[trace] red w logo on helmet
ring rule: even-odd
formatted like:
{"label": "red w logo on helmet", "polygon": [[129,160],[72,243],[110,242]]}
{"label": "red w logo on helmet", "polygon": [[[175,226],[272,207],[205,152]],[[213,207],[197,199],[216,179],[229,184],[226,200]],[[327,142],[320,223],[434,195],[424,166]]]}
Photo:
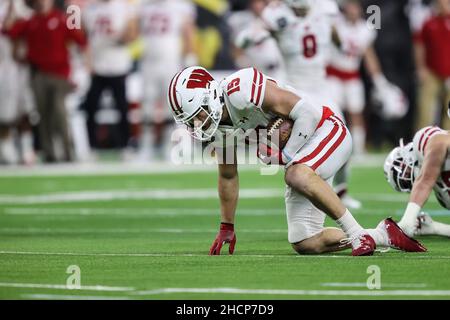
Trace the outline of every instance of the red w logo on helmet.
{"label": "red w logo on helmet", "polygon": [[206,70],[202,69],[196,69],[192,71],[192,72],[187,83],[187,88],[189,89],[202,88],[207,88],[208,83],[214,80],[212,77]]}

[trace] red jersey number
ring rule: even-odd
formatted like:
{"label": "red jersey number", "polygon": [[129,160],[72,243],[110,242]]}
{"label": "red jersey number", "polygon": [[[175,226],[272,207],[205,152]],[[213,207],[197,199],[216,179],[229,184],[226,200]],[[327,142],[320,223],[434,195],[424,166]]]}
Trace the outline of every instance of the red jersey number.
{"label": "red jersey number", "polygon": [[240,91],[240,78],[236,78],[231,81],[230,82],[227,87],[227,95],[229,96],[234,93]]}
{"label": "red jersey number", "polygon": [[305,36],[304,36],[302,40],[303,48],[303,54],[305,58],[311,58],[316,55],[317,51],[317,43],[316,38],[314,35],[310,34]]}
{"label": "red jersey number", "polygon": [[94,31],[95,34],[106,35],[111,35],[113,32],[112,28],[112,24],[110,18],[106,16],[101,16],[97,18],[95,22]]}
{"label": "red jersey number", "polygon": [[146,23],[144,27],[144,32],[149,35],[162,35],[168,32],[168,31],[170,27],[170,17],[166,15],[162,14],[153,14],[148,17]]}

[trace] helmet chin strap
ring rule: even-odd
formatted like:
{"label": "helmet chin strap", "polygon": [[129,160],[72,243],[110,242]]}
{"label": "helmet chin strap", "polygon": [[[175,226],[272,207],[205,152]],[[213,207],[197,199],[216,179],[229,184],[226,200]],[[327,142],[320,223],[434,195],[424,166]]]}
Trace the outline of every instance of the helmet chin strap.
{"label": "helmet chin strap", "polygon": [[220,120],[222,122],[226,122],[231,119],[230,118],[230,117],[228,109],[226,106],[225,101],[223,94],[221,94],[219,98],[221,106],[222,106],[222,116]]}

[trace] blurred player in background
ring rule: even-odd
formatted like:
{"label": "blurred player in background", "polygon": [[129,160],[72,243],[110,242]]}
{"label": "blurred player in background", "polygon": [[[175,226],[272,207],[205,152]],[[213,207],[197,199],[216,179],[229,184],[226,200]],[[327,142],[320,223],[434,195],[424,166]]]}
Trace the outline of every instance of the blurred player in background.
{"label": "blurred player in background", "polygon": [[[396,100],[392,96],[392,90],[399,93],[399,89],[391,89],[394,86],[388,82],[381,72],[381,68],[373,46],[376,36],[375,30],[370,29],[363,17],[362,7],[359,0],[344,0],[342,3],[343,14],[338,16],[334,23],[341,42],[341,47],[333,46],[331,51],[330,60],[327,71],[332,97],[337,104],[348,114],[354,145],[354,153],[359,154],[365,153],[366,132],[363,114],[365,104],[364,89],[359,72],[361,61],[364,60],[366,69],[372,79],[376,89],[383,97],[389,95],[392,100]],[[401,107],[405,104],[399,103],[396,109],[400,111],[398,117],[404,116],[407,110]],[[385,108],[391,104],[382,106]]]}
{"label": "blurred player in background", "polygon": [[[308,0],[285,0],[284,2],[276,1],[271,2],[266,6],[261,15],[267,29],[277,41],[285,64],[287,82],[296,89],[305,91],[309,94],[318,97],[327,105],[337,106],[332,100],[326,77],[326,67],[328,63],[330,49],[333,44],[339,48],[342,44],[332,22],[339,11],[336,1],[324,0],[320,2]],[[336,174],[334,183],[336,192],[348,208],[357,209],[361,207],[361,203],[349,195],[347,191],[348,169],[346,164]],[[340,105],[333,112],[341,114]]]}
{"label": "blurred player in background", "polygon": [[388,181],[395,190],[402,192],[410,192],[409,202],[402,218],[399,224],[404,231],[410,236],[417,235],[440,235],[450,237],[450,225],[443,224],[432,220],[428,214],[421,211],[433,190],[438,201],[445,209],[450,209],[450,157],[449,153],[450,145],[450,136],[449,132],[437,127],[428,126],[418,131],[415,135],[412,142],[404,145],[402,140],[399,146],[392,150],[385,162],[384,169],[385,175]]}
{"label": "blurred player in background", "polygon": [[174,124],[167,102],[167,86],[173,74],[183,67],[197,64],[197,59],[194,49],[195,26],[196,12],[195,7],[190,1],[182,0],[142,0],[139,9],[140,31],[144,47],[141,63],[141,68],[143,83],[142,123],[143,127],[140,144],[140,159],[145,160],[159,158],[169,159],[170,137]]}
{"label": "blurred player in background", "polygon": [[138,37],[138,23],[136,9],[129,0],[98,0],[86,6],[83,12],[84,24],[89,40],[89,54],[91,73],[91,84],[84,103],[83,107],[87,112],[87,122],[90,144],[96,144],[96,125],[95,116],[99,108],[99,102],[105,90],[110,90],[116,107],[120,114],[119,128],[121,140],[120,145],[123,149],[127,146],[129,137],[128,104],[126,97],[126,78],[132,67],[132,59],[127,46]]}
{"label": "blurred player in background", "polygon": [[325,4],[320,4],[310,0],[285,0],[284,2],[278,1],[272,1],[265,7],[261,15],[267,29],[277,41],[285,63],[286,69],[287,82],[295,88],[309,92],[316,95],[329,98],[329,93],[326,84],[326,67],[328,60],[330,48],[333,42],[340,47],[340,41],[332,24],[332,17],[338,13],[338,7],[334,1],[326,0]]}
{"label": "blurred player in background", "polygon": [[[34,163],[35,159],[35,155],[33,147],[33,139],[29,120],[29,116],[34,107],[34,103],[31,90],[29,83],[29,72],[28,68],[25,64],[23,42],[19,41],[13,41],[0,32],[0,97],[3,97],[0,101],[0,163],[11,164],[23,163],[29,165]],[[9,0],[0,2],[0,31],[2,28],[2,24],[10,10],[17,18],[26,19],[31,16],[31,10],[26,7],[23,0]],[[15,148],[17,144],[20,148]]]}
{"label": "blurred player in background", "polygon": [[233,47],[233,52],[236,63],[239,68],[253,66],[269,76],[281,81],[285,79],[283,58],[276,42],[264,25],[260,17],[269,0],[251,0],[248,9],[243,11],[239,11],[233,14],[228,18],[228,22],[232,30]]}
{"label": "blurred player in background", "polygon": [[444,129],[450,129],[450,119],[446,116],[447,106],[450,100],[450,0],[434,0],[434,12],[429,19],[425,22],[415,42],[416,63],[420,82],[419,103],[419,107],[417,119],[417,129],[432,124],[441,123]]}
{"label": "blurred player in background", "polygon": [[[83,49],[86,44],[86,40],[82,31],[68,26],[66,14],[56,8],[54,0],[29,0],[25,3],[35,10],[29,19],[17,20],[12,11],[5,23],[6,33],[14,40],[24,39],[27,49],[26,61],[31,65],[31,84],[35,101],[39,114],[39,140],[42,147],[44,161],[50,163],[61,160],[66,161],[74,161],[72,137],[68,125],[68,119],[65,100],[72,87],[69,81],[71,67],[69,53],[69,46],[74,43]],[[62,148],[57,146],[59,141]]]}

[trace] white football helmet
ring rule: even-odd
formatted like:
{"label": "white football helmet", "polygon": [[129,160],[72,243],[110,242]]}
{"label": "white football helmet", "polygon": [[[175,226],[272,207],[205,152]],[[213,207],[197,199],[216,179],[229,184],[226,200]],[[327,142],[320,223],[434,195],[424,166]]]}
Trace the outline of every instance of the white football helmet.
{"label": "white football helmet", "polygon": [[418,175],[420,170],[417,165],[418,162],[414,154],[413,147],[413,143],[411,142],[406,145],[403,144],[403,140],[400,140],[400,145],[392,150],[387,157],[384,164],[384,173],[387,180],[394,189],[401,192],[411,192],[413,184]]}
{"label": "white football helmet", "polygon": [[218,128],[223,112],[223,103],[222,92],[217,81],[215,81],[211,75],[205,68],[198,66],[193,66],[185,69],[175,75],[170,82],[168,94],[168,102],[176,122],[187,125],[190,129],[191,135],[198,140],[205,141],[211,140]]}

